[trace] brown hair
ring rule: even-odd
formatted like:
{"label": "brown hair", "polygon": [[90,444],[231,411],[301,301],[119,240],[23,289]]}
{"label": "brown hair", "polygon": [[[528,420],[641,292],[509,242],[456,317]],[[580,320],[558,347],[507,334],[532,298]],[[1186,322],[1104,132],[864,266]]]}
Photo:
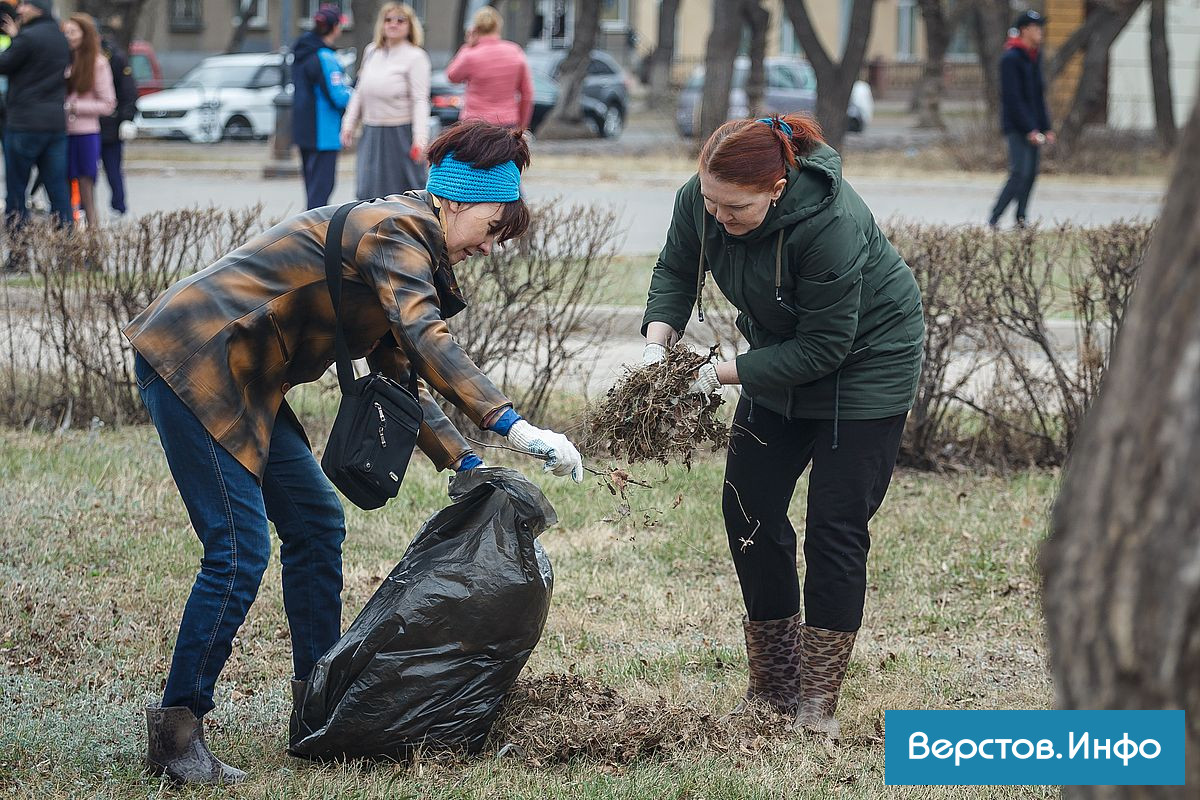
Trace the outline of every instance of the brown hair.
{"label": "brown hair", "polygon": [[790,114],[785,116],[773,115],[766,122],[754,119],[741,119],[727,122],[717,129],[704,144],[699,157],[699,168],[720,181],[760,191],[770,191],[779,180],[785,177],[788,168],[796,166],[797,158],[809,155],[823,142],[821,131],[816,121],[806,115]]}
{"label": "brown hair", "polygon": [[99,36],[90,16],[82,13],[73,13],[66,20],[78,25],[83,35],[80,45],[73,53],[67,84],[68,93],[81,95],[93,90],[95,83],[95,68],[99,53]]}
{"label": "brown hair", "polygon": [[381,7],[376,20],[373,39],[376,48],[383,49],[386,44],[384,29],[385,25],[384,21],[387,15],[398,12],[408,19],[408,41],[416,47],[423,47],[424,39],[423,27],[414,10],[410,5],[399,2],[386,2]]}
{"label": "brown hair", "polygon": [[[454,125],[436,138],[428,147],[427,156],[430,164],[438,164],[452,152],[455,159],[481,169],[488,169],[511,160],[522,173],[531,162],[528,145],[521,131],[478,120],[473,120]],[[504,210],[500,219],[492,224],[490,232],[498,234],[500,242],[521,237],[528,228],[530,220],[529,212],[523,198],[503,203]]]}

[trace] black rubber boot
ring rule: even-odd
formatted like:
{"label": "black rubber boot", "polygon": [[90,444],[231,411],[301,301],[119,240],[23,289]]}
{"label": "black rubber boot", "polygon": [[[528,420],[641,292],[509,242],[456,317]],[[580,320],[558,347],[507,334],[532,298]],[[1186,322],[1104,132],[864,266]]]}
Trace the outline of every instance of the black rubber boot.
{"label": "black rubber boot", "polygon": [[306,757],[291,748],[301,737],[301,722],[297,710],[303,700],[306,689],[306,681],[292,679],[291,684],[293,707],[290,715],[288,745],[287,751],[290,755],[298,757]]}
{"label": "black rubber boot", "polygon": [[187,707],[146,707],[148,737],[146,768],[153,775],[166,777],[175,784],[236,784],[246,779],[246,773],[223,763],[209,751],[204,738],[203,723]]}

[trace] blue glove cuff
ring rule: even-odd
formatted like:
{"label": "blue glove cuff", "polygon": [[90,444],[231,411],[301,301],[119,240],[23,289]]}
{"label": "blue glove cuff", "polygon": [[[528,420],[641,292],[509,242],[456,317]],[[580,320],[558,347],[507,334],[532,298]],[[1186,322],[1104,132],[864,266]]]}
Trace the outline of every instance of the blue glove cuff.
{"label": "blue glove cuff", "polygon": [[490,430],[506,437],[514,424],[523,418],[511,408],[507,408],[503,413],[491,427]]}
{"label": "blue glove cuff", "polygon": [[483,466],[484,461],[477,455],[472,453],[463,457],[458,465],[455,469],[456,473],[466,471]]}

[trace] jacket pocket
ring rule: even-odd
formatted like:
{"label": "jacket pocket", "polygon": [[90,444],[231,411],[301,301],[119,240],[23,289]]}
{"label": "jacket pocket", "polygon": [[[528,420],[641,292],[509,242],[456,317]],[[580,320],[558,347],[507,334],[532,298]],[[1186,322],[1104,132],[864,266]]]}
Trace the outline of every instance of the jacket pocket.
{"label": "jacket pocket", "polygon": [[267,315],[277,340],[284,362],[286,363],[291,361],[291,356],[281,329],[273,312],[268,312]]}
{"label": "jacket pocket", "polygon": [[829,280],[814,280],[798,277],[796,293],[797,306],[804,311],[811,312],[824,310],[836,304],[861,280],[861,271],[852,270],[840,276],[836,276]]}
{"label": "jacket pocket", "polygon": [[140,354],[135,358],[134,369],[135,380],[139,389],[143,391],[161,377]]}

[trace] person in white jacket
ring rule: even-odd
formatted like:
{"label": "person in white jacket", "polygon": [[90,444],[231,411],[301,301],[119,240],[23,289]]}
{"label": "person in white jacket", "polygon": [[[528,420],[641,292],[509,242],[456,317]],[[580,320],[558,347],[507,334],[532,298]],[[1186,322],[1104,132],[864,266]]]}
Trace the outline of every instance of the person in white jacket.
{"label": "person in white jacket", "polygon": [[116,96],[111,70],[106,59],[100,50],[100,38],[90,16],[76,12],[63,22],[62,29],[71,51],[71,63],[67,80],[67,95],[65,106],[67,121],[68,147],[67,180],[78,182],[80,201],[89,227],[94,227],[99,223],[94,191],[101,151],[100,118],[112,113],[116,106]]}
{"label": "person in white jacket", "polygon": [[344,148],[352,145],[360,121],[363,129],[357,156],[357,198],[365,200],[424,188],[426,180],[425,150],[428,142],[429,104],[431,67],[428,55],[423,48],[423,29],[413,9],[405,3],[387,2],[382,6],[377,19],[373,42],[366,47],[354,93],[343,119],[341,135]]}

